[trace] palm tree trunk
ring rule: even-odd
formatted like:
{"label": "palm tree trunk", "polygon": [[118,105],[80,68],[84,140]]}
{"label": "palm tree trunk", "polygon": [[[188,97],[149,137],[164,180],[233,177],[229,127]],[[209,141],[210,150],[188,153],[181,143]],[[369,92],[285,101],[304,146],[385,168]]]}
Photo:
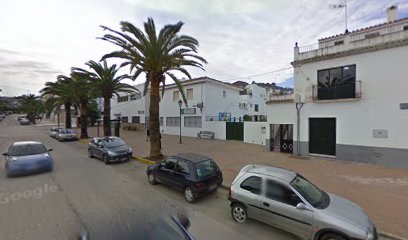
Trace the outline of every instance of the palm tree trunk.
{"label": "palm tree trunk", "polygon": [[66,102],[64,103],[65,115],[65,127],[68,129],[72,127],[71,118],[71,104],[70,102]]}
{"label": "palm tree trunk", "polygon": [[104,135],[107,136],[111,136],[112,134],[111,135],[110,114],[110,108],[111,108],[110,104],[110,100],[112,96],[107,96],[105,97],[104,98],[104,106],[103,121]]}
{"label": "palm tree trunk", "polygon": [[155,74],[151,80],[150,100],[149,115],[149,120],[150,142],[150,160],[161,160],[163,157],[160,147],[160,131],[159,110],[160,94],[159,87],[159,83],[160,76],[155,76]]}
{"label": "palm tree trunk", "polygon": [[87,101],[81,101],[80,106],[80,110],[81,128],[81,133],[80,137],[81,139],[88,138],[87,127],[88,127],[87,110]]}

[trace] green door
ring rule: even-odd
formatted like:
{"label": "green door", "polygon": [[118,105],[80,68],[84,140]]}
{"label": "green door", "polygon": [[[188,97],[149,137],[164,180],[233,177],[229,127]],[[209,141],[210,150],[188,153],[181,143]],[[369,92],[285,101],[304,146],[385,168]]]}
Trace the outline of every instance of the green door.
{"label": "green door", "polygon": [[236,140],[243,141],[244,139],[244,123],[242,122],[227,122],[226,125],[226,139],[229,140]]}
{"label": "green door", "polygon": [[309,153],[336,156],[336,118],[309,118]]}

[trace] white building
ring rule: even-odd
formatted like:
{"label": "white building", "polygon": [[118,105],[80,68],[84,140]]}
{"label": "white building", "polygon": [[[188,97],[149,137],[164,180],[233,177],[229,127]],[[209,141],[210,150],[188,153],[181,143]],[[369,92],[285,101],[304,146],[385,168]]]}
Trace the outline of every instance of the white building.
{"label": "white building", "polygon": [[389,18],[387,23],[382,24],[322,39],[315,45],[294,48],[294,59],[292,63],[294,67],[295,97],[273,98],[268,102],[267,107],[269,130],[267,143],[281,149],[280,145],[293,143],[293,151],[297,152],[297,115],[294,99],[303,103],[300,112],[299,150],[302,155],[315,154],[353,161],[400,167],[408,167],[408,63],[408,18],[398,20],[394,19],[396,8],[390,8],[388,12]]}
{"label": "white building", "polygon": [[245,120],[257,122],[260,121],[266,121],[266,104],[265,104],[267,92],[266,88],[261,87],[254,83],[253,84],[249,84],[244,87],[244,90],[240,91],[240,99],[239,108],[244,112],[244,118],[246,118],[245,115],[248,116],[248,119],[243,119]]}
{"label": "white building", "polygon": [[[244,111],[239,108],[240,98],[240,92],[242,88],[206,77],[182,81],[183,88],[187,101],[188,106],[182,105],[181,127],[183,136],[197,136],[198,131],[210,131],[215,132],[215,138],[220,139],[226,139],[226,133],[225,128],[226,122],[238,122],[243,119]],[[111,113],[112,117],[120,117],[123,123],[138,123],[145,124],[148,122],[149,96],[148,92],[144,98],[141,94],[127,95],[122,95],[118,98],[112,98],[112,104]],[[160,102],[160,111],[161,133],[168,134],[179,135],[180,125],[180,111],[178,103],[182,98],[176,84],[166,86],[164,94]],[[143,85],[136,86],[143,93]]]}

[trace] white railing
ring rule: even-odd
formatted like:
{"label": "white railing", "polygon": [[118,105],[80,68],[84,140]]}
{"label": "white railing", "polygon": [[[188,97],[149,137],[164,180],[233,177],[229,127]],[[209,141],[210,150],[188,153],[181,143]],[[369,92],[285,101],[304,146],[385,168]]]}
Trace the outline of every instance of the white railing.
{"label": "white railing", "polygon": [[273,94],[269,95],[269,98],[267,102],[276,102],[293,101],[294,99],[294,94],[286,95],[271,95]]}

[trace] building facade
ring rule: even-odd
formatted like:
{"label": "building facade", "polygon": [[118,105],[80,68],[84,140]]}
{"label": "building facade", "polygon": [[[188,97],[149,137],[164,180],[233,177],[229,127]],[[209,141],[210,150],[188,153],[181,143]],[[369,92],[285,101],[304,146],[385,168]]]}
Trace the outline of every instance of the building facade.
{"label": "building facade", "polygon": [[292,129],[291,135],[293,152],[297,152],[297,105],[299,109],[299,150],[302,155],[313,154],[346,160],[398,167],[408,167],[408,93],[408,67],[408,18],[397,20],[391,17],[396,15],[391,12],[387,23],[319,40],[318,44],[304,47],[294,46],[294,77],[295,83],[294,96],[283,99],[270,99],[267,109],[270,134],[268,143],[270,147],[275,139],[278,131],[285,132],[286,127]]}

